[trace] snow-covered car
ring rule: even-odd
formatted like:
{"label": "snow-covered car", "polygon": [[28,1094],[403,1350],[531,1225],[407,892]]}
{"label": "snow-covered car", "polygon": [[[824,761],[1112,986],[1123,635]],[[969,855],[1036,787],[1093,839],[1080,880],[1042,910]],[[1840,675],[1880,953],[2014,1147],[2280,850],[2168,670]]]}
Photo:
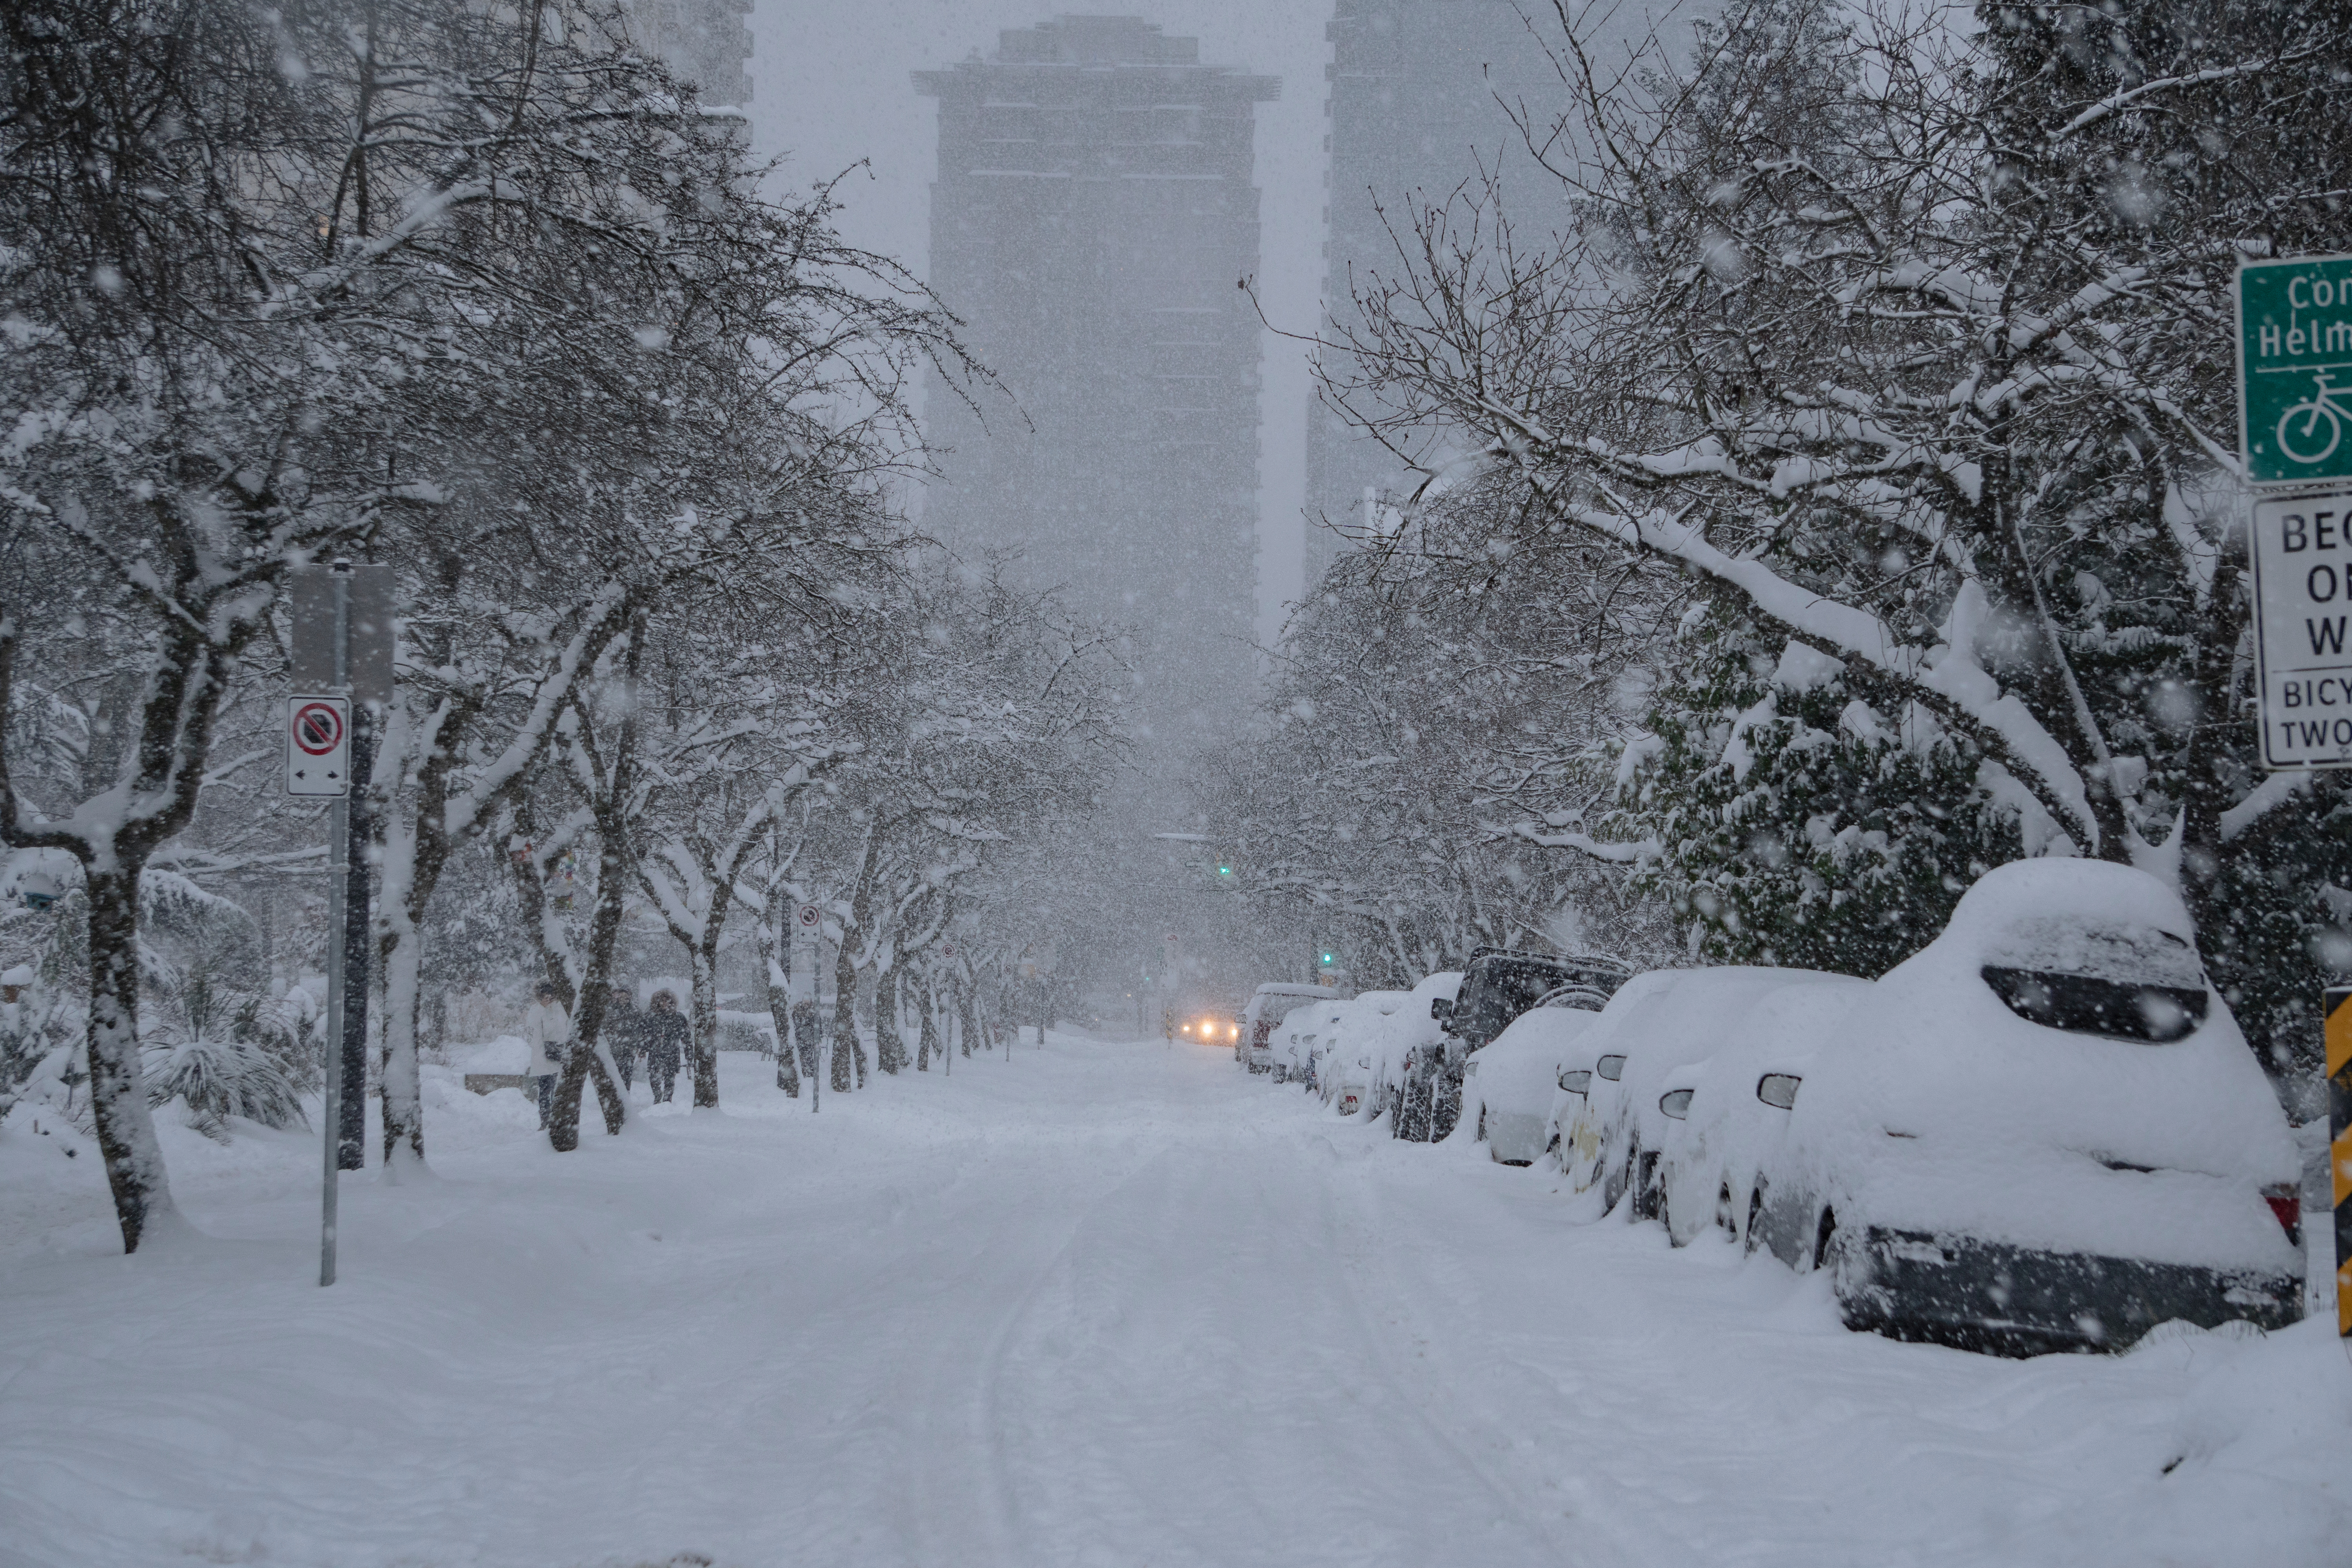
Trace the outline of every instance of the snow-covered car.
{"label": "snow-covered car", "polygon": [[1441,1047],[1413,1052],[1407,1063],[1399,1098],[1400,1110],[1391,1128],[1396,1136],[1414,1141],[1433,1141],[1449,1135],[1459,1115],[1463,1076],[1468,1059],[1549,993],[1569,984],[1612,994],[1632,974],[1629,967],[1615,959],[1594,955],[1570,956],[1493,948],[1475,949],[1454,998],[1432,1010],[1445,1032]]}
{"label": "snow-covered car", "polygon": [[1573,1191],[1581,1193],[1601,1180],[1601,1123],[1596,1106],[1606,1104],[1623,1067],[1626,1050],[1620,1038],[1630,1028],[1638,1028],[1662,1006],[1662,998],[1687,971],[1652,971],[1637,974],[1612,994],[1594,1026],[1562,1045],[1562,1058],[1547,1130],[1547,1140],[1558,1145],[1559,1164]]}
{"label": "snow-covered car", "polygon": [[1275,1065],[1275,1031],[1294,1010],[1317,1003],[1339,1000],[1337,990],[1327,986],[1265,982],[1257,987],[1244,1009],[1234,1047],[1237,1062],[1254,1073],[1269,1073]]}
{"label": "snow-covered car", "polygon": [[[1659,1163],[1662,1215],[1675,1246],[1686,1245],[1711,1224],[1744,1241],[1762,1200],[1758,1174],[1785,1134],[1795,1089],[1824,1038],[1834,1032],[1871,983],[1845,977],[1823,976],[1813,983],[1783,987],[1764,996],[1744,1016],[1732,1040],[1703,1064],[1668,1075],[1661,1087],[1661,1110],[1666,1117]],[[1678,1110],[1668,1100],[1685,1087],[1693,1093]]]}
{"label": "snow-covered car", "polygon": [[1296,1082],[1309,1088],[1315,1083],[1315,1062],[1335,1036],[1338,1024],[1351,1005],[1346,1001],[1313,1002],[1290,1011],[1274,1029],[1268,1038],[1273,1075],[1276,1082]]}
{"label": "snow-covered car", "polygon": [[1535,1007],[1518,1016],[1465,1064],[1456,1138],[1467,1127],[1473,1139],[1486,1142],[1494,1162],[1514,1165],[1530,1165],[1545,1152],[1552,1136],[1549,1113],[1561,1074],[1574,1052],[1575,1042],[1598,1024],[1601,1010],[1594,992],[1580,989],[1562,992],[1560,1004]]}
{"label": "snow-covered car", "polygon": [[2186,908],[2162,881],[2128,867],[2078,860],[2034,860],[1997,868],[1967,891],[1937,940],[1880,979],[1851,1010],[1795,1086],[1786,1137],[1767,1163],[1756,1239],[1798,1268],[1826,1268],[1848,1326],[2007,1353],[2125,1347],[2165,1320],[2277,1327],[2301,1317],[2303,1274],[2297,1152],[2275,1095],[2200,964]]}
{"label": "snow-covered car", "polygon": [[1406,1002],[1410,993],[1391,989],[1361,993],[1342,1006],[1317,1044],[1308,1086],[1328,1105],[1336,1102],[1340,1080],[1352,1073],[1361,1074],[1353,1065],[1373,1029]]}
{"label": "snow-covered car", "polygon": [[[1352,1047],[1345,1058],[1344,1079],[1334,1102],[1341,1114],[1377,1117],[1394,1109],[1406,1072],[1406,1064],[1415,1051],[1443,1046],[1443,1026],[1432,1009],[1453,999],[1464,976],[1461,971],[1440,971],[1421,979],[1397,1008],[1366,1031],[1360,1048]],[[1358,1097],[1349,1104],[1350,1092]]]}
{"label": "snow-covered car", "polygon": [[1637,976],[1616,993],[1603,1015],[1609,1038],[1597,1044],[1592,1079],[1562,1133],[1563,1148],[1590,1162],[1575,1182],[1580,1189],[1597,1174],[1610,1208],[1633,1190],[1632,1217],[1651,1217],[1655,1214],[1656,1162],[1667,1118],[1658,1105],[1666,1074],[1712,1057],[1736,1037],[1741,1019],[1761,998],[1784,986],[1824,978],[1814,972],[1765,967],[1722,966],[1653,972]]}

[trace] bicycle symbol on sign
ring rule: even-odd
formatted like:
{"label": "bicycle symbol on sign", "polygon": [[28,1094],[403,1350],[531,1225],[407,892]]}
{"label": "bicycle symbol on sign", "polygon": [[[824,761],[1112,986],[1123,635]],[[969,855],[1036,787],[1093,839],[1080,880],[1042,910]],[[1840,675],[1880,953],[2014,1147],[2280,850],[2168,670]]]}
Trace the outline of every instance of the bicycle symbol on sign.
{"label": "bicycle symbol on sign", "polygon": [[2315,371],[2315,391],[2309,398],[2288,406],[2281,416],[2276,427],[2276,440],[2281,453],[2298,464],[2317,464],[2334,452],[2341,437],[2343,419],[2352,416],[2352,405],[2337,401],[2336,394],[2352,389],[2331,386],[2326,370]]}

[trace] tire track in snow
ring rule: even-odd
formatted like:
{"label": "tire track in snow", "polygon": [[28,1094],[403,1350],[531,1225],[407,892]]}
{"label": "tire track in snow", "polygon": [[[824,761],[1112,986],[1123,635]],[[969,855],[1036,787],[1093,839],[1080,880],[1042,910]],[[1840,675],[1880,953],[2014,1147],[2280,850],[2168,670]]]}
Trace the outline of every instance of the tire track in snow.
{"label": "tire track in snow", "polygon": [[[1458,1395],[1461,1377],[1440,1375],[1441,1362],[1422,1357],[1405,1358],[1392,1352],[1391,1325],[1411,1325],[1417,1314],[1413,1299],[1427,1300],[1430,1290],[1406,1291],[1392,1258],[1404,1249],[1387,1245],[1389,1234],[1372,1181],[1335,1185],[1326,1194],[1333,1209],[1335,1228],[1343,1226],[1357,1243],[1352,1267],[1343,1273],[1350,1308],[1362,1341],[1374,1351],[1366,1359],[1435,1445],[1443,1448],[1517,1525],[1535,1538],[1545,1562],[1592,1562],[1589,1540],[1562,1540],[1563,1525],[1481,1458],[1466,1420],[1449,1420],[1439,1414]],[[1425,1349],[1442,1347],[1452,1324],[1441,1320],[1426,1321],[1427,1333],[1413,1332],[1413,1342]],[[1607,1544],[1611,1562],[1632,1562],[1628,1545],[1618,1531],[1610,1531]],[[1366,1286],[1375,1278],[1383,1288],[1379,1305],[1367,1300]],[[1346,1158],[1327,1135],[1323,1142],[1336,1158]],[[1577,1529],[1590,1531],[1593,1522],[1580,1513]],[[1443,1246],[1441,1237],[1415,1238]]]}

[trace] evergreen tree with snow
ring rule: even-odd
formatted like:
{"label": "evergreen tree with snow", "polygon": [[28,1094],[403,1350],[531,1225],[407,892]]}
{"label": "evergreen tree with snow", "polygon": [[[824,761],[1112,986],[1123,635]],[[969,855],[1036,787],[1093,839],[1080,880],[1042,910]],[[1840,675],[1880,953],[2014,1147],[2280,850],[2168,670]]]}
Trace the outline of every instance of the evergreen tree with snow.
{"label": "evergreen tree with snow", "polygon": [[1915,710],[1891,720],[1858,696],[1843,666],[1801,643],[1778,641],[1735,609],[1704,606],[1685,626],[1650,717],[1651,738],[1630,752],[1628,805],[1636,826],[1659,847],[1643,881],[1670,899],[1697,955],[1717,963],[1778,964],[1875,977],[1933,939],[1969,882],[2021,852],[2018,809],[1986,784],[1981,751]]}

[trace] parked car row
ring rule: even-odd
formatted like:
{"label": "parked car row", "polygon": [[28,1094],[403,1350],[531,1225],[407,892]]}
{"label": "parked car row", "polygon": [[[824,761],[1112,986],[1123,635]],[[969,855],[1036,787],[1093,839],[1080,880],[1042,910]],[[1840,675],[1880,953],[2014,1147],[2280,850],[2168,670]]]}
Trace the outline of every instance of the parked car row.
{"label": "parked car row", "polygon": [[1826,1270],[1849,1327],[2002,1353],[2126,1347],[2160,1321],[2291,1323],[2304,1311],[2298,1157],[2277,1098],[2199,961],[2186,909],[2169,888],[2144,872],[2096,861],[2036,860],[1998,868],[1969,889],[1937,940],[1878,980],[1757,966],[1631,972],[1604,959],[1481,951],[1463,973],[1432,975],[1414,989],[1299,1013],[1306,1075],[1342,1115],[1387,1119],[1397,1136],[1482,1142],[1498,1163],[1556,1164],[1574,1192],[1599,1188],[1607,1212],[1663,1224],[1677,1247],[1712,1233],[1803,1270]]}

